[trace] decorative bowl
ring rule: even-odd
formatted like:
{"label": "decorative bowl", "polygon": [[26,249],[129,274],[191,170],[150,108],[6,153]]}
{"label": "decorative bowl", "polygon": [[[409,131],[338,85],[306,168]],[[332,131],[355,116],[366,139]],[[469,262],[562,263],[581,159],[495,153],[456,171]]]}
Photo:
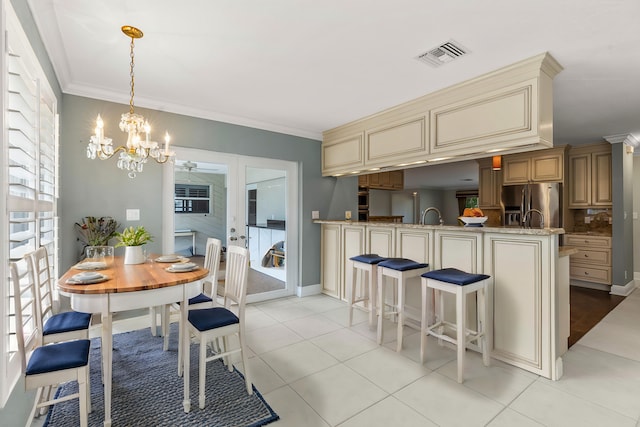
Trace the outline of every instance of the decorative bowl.
{"label": "decorative bowl", "polygon": [[485,216],[481,217],[467,217],[461,216],[457,218],[462,221],[465,225],[477,226],[481,226],[483,224],[487,221],[488,217]]}

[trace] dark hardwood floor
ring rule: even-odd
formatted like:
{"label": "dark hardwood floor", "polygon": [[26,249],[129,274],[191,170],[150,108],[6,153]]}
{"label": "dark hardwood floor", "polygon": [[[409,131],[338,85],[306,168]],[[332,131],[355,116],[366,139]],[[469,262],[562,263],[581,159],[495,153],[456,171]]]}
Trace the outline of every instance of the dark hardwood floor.
{"label": "dark hardwood floor", "polygon": [[602,291],[572,286],[570,288],[570,336],[568,342],[569,347],[576,343],[582,337],[622,301],[624,297],[610,294],[606,291]]}

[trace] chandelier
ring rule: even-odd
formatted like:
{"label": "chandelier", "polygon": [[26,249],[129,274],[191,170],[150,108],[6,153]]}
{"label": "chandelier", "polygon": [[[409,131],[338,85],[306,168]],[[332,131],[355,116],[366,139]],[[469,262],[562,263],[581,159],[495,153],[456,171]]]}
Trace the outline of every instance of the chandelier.
{"label": "chandelier", "polygon": [[114,149],[111,138],[104,137],[104,122],[99,114],[96,121],[95,134],[90,137],[90,141],[87,147],[87,157],[91,159],[98,158],[102,160],[110,159],[116,152],[120,152],[116,167],[128,171],[129,178],[135,178],[137,173],[143,172],[143,166],[150,157],[160,164],[165,163],[175,154],[169,150],[170,138],[169,134],[165,133],[164,149],[158,143],[150,140],[151,127],[143,116],[134,112],[134,95],[135,91],[134,78],[134,40],[143,37],[142,31],[132,26],[124,26],[120,29],[127,36],[131,38],[130,49],[130,107],[127,113],[122,114],[119,126],[120,130],[128,134],[126,145],[121,145]]}

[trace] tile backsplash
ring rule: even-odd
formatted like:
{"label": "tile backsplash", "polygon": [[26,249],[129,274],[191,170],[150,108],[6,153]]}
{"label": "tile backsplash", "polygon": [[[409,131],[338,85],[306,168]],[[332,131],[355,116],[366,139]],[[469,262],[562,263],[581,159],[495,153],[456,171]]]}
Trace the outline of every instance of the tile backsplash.
{"label": "tile backsplash", "polygon": [[612,217],[610,209],[573,209],[569,210],[573,214],[574,232],[585,232],[583,231],[611,234],[612,229],[611,220]]}

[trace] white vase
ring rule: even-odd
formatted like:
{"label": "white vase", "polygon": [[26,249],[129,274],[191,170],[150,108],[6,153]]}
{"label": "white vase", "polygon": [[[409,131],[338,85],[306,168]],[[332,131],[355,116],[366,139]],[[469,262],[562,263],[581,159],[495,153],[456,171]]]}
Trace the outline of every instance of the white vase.
{"label": "white vase", "polygon": [[144,251],[142,246],[125,246],[124,264],[141,264],[145,262],[145,256]]}

